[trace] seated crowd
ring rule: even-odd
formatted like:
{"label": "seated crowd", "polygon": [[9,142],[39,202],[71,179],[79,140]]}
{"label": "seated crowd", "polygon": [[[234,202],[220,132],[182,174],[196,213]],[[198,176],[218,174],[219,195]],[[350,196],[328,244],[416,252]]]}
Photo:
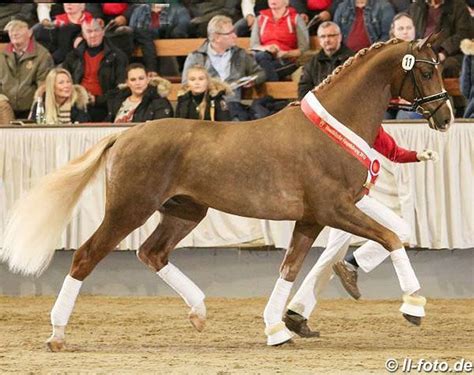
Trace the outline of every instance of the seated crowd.
{"label": "seated crowd", "polygon": [[[266,96],[252,101],[243,101],[242,90],[268,81],[291,80],[298,82],[298,98],[302,97],[321,82],[337,67],[360,50],[374,43],[394,38],[410,41],[442,30],[441,37],[433,47],[442,66],[442,78],[459,78],[462,95],[451,97],[458,117],[474,118],[474,0],[269,0],[215,1],[172,0],[168,1],[113,3],[0,3],[0,37],[4,47],[0,54],[0,124],[8,124],[11,120],[30,118],[41,124],[61,124],[87,122],[139,122],[169,117],[192,118],[219,121],[243,121],[261,118],[276,112],[287,104]],[[160,57],[154,43],[154,39],[206,37],[203,44],[184,59]],[[168,66],[176,66],[182,85],[174,105],[167,99],[172,85],[165,77]],[[419,114],[387,108],[386,119],[419,119]],[[237,46],[237,37],[250,37],[250,51]],[[310,35],[316,36],[321,50],[310,50]],[[133,53],[138,46],[142,52],[140,58]],[[402,98],[393,98],[394,102],[405,104]]]}

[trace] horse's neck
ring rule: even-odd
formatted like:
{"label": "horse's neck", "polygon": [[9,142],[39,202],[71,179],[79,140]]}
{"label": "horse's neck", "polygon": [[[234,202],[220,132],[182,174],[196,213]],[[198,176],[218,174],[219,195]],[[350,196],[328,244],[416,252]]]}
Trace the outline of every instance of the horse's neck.
{"label": "horse's neck", "polygon": [[369,58],[368,56],[359,57],[357,62],[350,67],[338,77],[334,77],[333,83],[322,89],[318,98],[329,112],[337,119],[361,137],[368,143],[372,145],[377,133],[390,99],[391,99],[390,84],[393,68],[393,59],[388,60],[374,57]]}

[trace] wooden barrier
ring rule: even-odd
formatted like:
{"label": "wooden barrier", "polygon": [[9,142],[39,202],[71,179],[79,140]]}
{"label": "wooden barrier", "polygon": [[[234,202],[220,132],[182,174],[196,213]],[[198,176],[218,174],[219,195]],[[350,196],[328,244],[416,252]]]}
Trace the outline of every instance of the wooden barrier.
{"label": "wooden barrier", "polygon": [[[165,57],[186,56],[191,52],[199,48],[205,40],[204,38],[190,38],[188,39],[158,39],[154,41],[157,54],[157,56]],[[297,97],[297,82],[285,81],[283,82],[270,82],[249,90],[244,90],[244,98],[248,99],[253,98],[260,97],[264,95],[270,95],[278,99],[293,99]],[[445,88],[451,96],[461,96],[459,78],[448,78],[443,80]],[[237,38],[237,45],[242,48],[246,49],[250,49],[250,38]],[[176,100],[176,95],[180,85],[176,78],[171,80],[173,84],[170,100]],[[318,38],[314,36],[310,37],[311,49],[316,50],[320,49]],[[137,49],[134,54],[136,56],[142,56],[141,50]],[[0,44],[0,52],[4,50],[6,44]]]}
{"label": "wooden barrier", "polygon": [[[264,83],[258,86],[248,89],[244,89],[243,96],[244,99],[250,99],[259,98],[264,96],[269,95],[276,99],[297,99],[297,83],[292,81],[283,81],[281,82],[270,82]],[[181,83],[172,83],[172,88],[168,98],[171,101],[176,101],[178,91],[181,86]]]}

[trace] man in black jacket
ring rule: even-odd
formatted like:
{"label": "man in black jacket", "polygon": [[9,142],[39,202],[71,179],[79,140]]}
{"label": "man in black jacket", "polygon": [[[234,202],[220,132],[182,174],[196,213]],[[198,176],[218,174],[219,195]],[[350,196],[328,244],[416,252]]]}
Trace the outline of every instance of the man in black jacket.
{"label": "man in black jacket", "polygon": [[93,122],[100,122],[104,120],[107,114],[107,100],[111,91],[117,87],[119,83],[124,83],[126,76],[126,68],[128,64],[128,58],[124,53],[104,38],[104,34],[103,21],[99,19],[94,19],[90,22],[84,22],[82,25],[82,33],[84,40],[72,51],[67,56],[62,66],[71,73],[74,83],[79,84],[85,87],[89,94],[91,103],[88,107],[89,114]]}
{"label": "man in black jacket", "polygon": [[335,22],[328,21],[323,23],[319,26],[317,34],[322,48],[320,52],[313,56],[311,60],[305,64],[301,78],[298,87],[298,95],[299,99],[303,98],[306,93],[311,90],[320,83],[338,66],[344,63],[350,57],[355,53],[342,44],[342,35],[339,27]]}

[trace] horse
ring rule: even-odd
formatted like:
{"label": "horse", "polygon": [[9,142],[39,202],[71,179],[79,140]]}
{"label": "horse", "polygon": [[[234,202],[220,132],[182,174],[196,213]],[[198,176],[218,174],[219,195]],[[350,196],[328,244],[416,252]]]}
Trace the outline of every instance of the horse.
{"label": "horse", "polygon": [[[360,51],[306,95],[300,106],[289,106],[271,117],[242,123],[214,123],[200,120],[166,119],[144,123],[103,139],[79,157],[45,177],[14,206],[5,232],[1,260],[6,261],[13,272],[38,275],[48,266],[60,237],[83,190],[104,163],[106,170],[106,206],[103,221],[91,237],[75,251],[70,269],[51,312],[52,334],[46,343],[51,351],[59,351],[65,348],[65,330],[82,283],[98,263],[130,233],[143,224],[156,210],[161,213],[160,223],[137,251],[137,257],[177,292],[190,308],[189,319],[198,332],[204,328],[206,316],[205,296],[198,286],[168,260],[171,250],[204,218],[209,207],[235,215],[274,220],[292,220],[296,222],[290,243],[280,267],[280,274],[263,313],[268,345],[279,345],[290,340],[294,334],[285,327],[282,316],[293,283],[312,244],[324,226],[331,226],[378,242],[389,251],[404,250],[403,245],[396,235],[357,209],[355,204],[364,194],[377,174],[377,161],[370,152],[391,97],[403,97],[424,115],[432,129],[446,132],[453,121],[453,113],[443,86],[436,55],[430,47],[437,37],[433,35],[417,42],[403,42],[397,39],[378,43]],[[405,297],[405,314],[424,316],[423,302],[413,281],[414,273],[408,259],[402,257],[394,263]]]}

